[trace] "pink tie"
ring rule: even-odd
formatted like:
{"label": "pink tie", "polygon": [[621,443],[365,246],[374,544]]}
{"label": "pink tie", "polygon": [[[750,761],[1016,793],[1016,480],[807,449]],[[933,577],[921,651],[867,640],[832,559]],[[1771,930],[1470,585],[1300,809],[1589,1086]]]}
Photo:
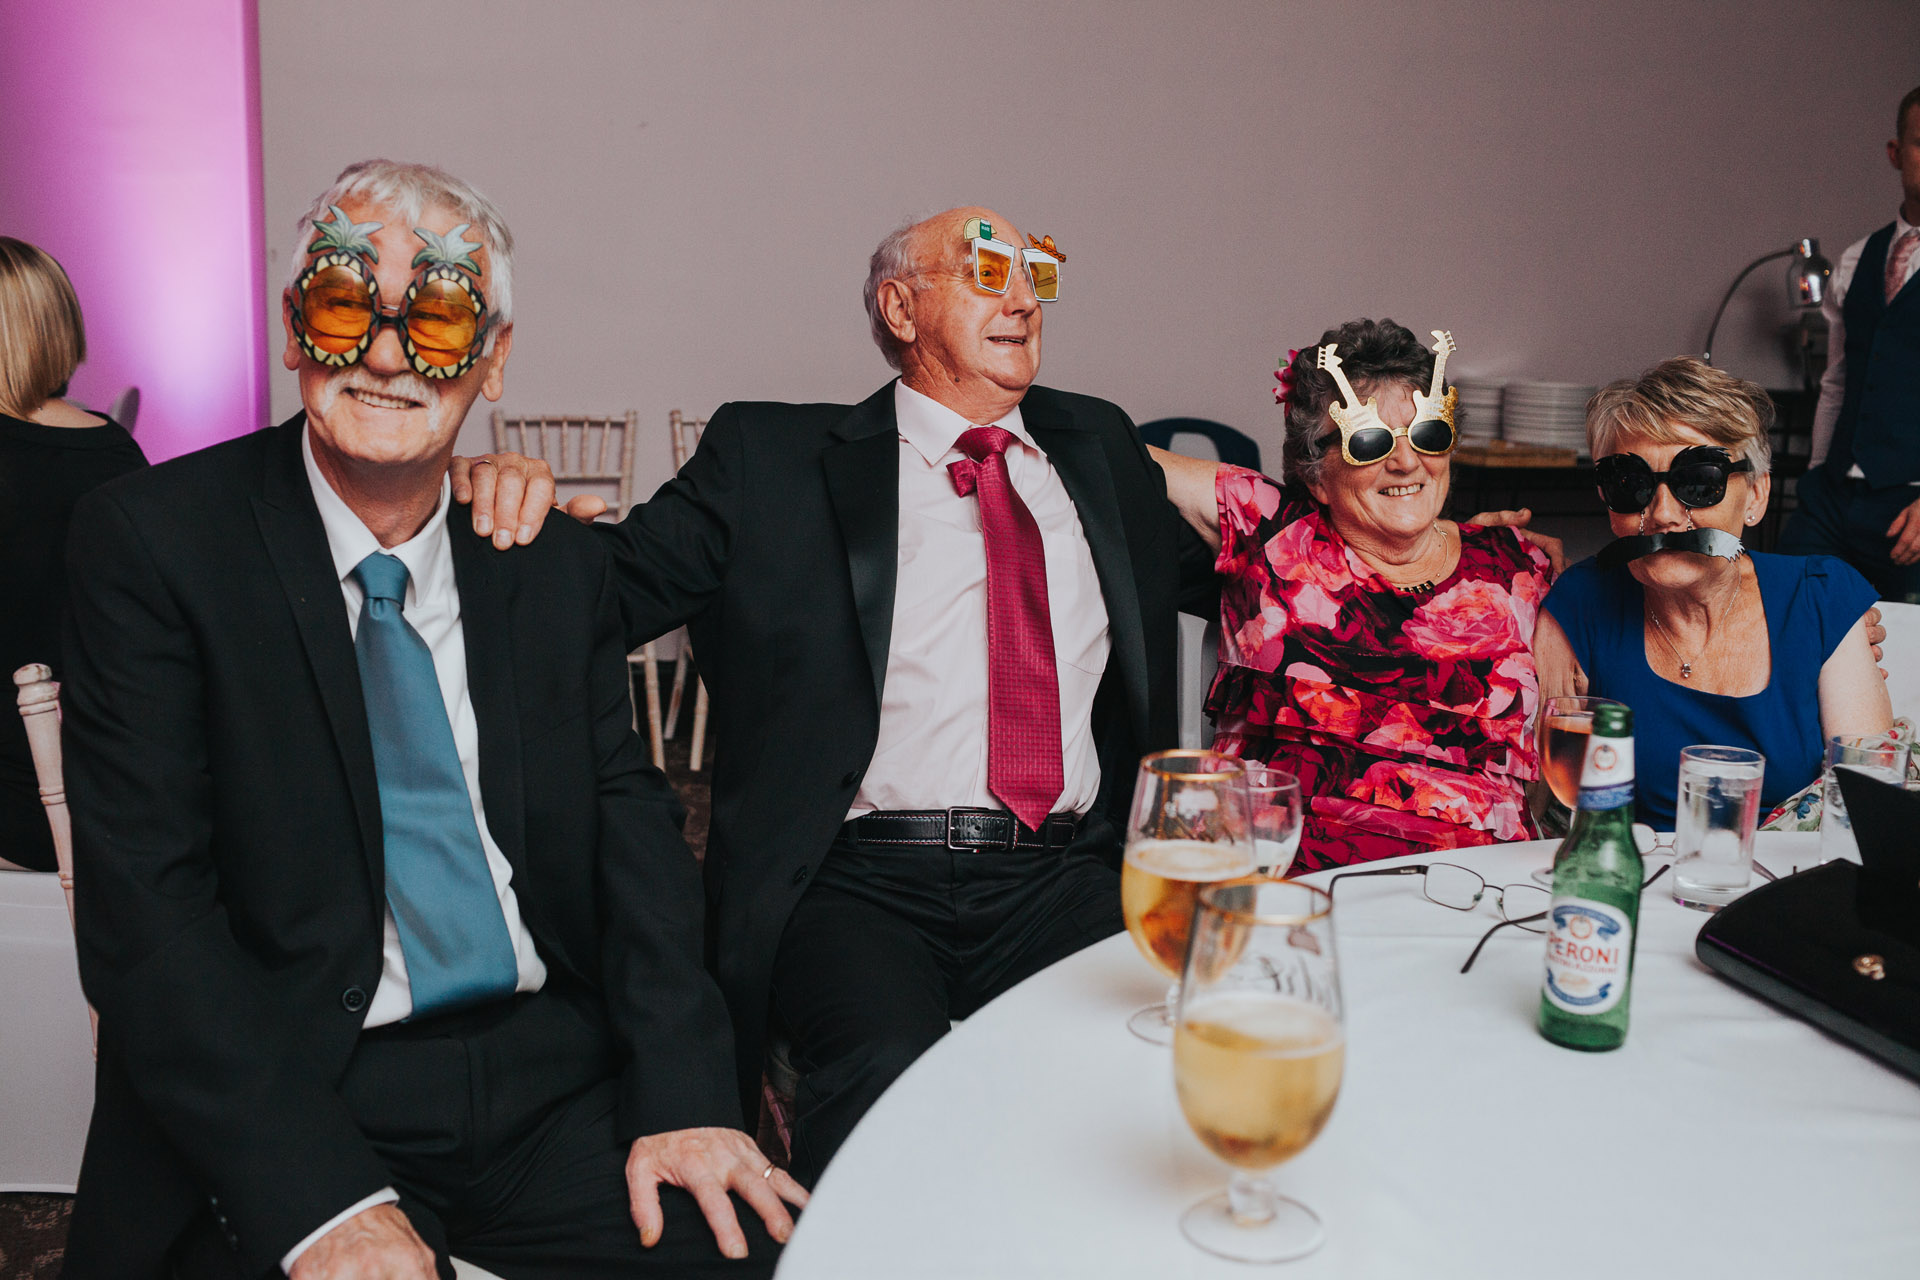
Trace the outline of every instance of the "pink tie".
{"label": "pink tie", "polygon": [[1920,242],[1920,227],[1910,227],[1899,239],[1888,255],[1885,279],[1885,299],[1890,304],[1906,282],[1908,267]]}
{"label": "pink tie", "polygon": [[1030,512],[1011,484],[1004,452],[1016,441],[1011,432],[997,427],[974,427],[960,435],[956,446],[969,457],[948,467],[957,492],[964,497],[977,491],[986,552],[989,671],[989,788],[1027,828],[1037,830],[1064,789],[1059,692],[1042,536]]}

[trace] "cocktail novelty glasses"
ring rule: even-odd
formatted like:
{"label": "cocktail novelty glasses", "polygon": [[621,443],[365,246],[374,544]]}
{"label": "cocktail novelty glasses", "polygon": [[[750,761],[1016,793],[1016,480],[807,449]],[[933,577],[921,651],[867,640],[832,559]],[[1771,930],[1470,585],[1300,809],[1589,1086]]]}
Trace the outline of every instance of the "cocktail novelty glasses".
{"label": "cocktail novelty glasses", "polygon": [[964,230],[969,240],[975,282],[981,289],[1002,296],[1009,290],[1015,263],[1020,261],[1028,274],[1036,299],[1041,302],[1055,302],[1059,296],[1059,276],[1064,257],[1052,244],[1051,236],[1025,249],[995,239],[993,225],[980,219],[970,219]]}
{"label": "cocktail novelty glasses", "polygon": [[1729,474],[1754,470],[1751,459],[1732,460],[1727,450],[1718,446],[1698,445],[1682,449],[1674,455],[1666,472],[1654,472],[1647,461],[1634,453],[1619,453],[1599,459],[1596,466],[1599,489],[1608,508],[1615,513],[1631,514],[1643,511],[1650,504],[1660,483],[1665,483],[1676,500],[1689,509],[1715,506],[1725,498]]}
{"label": "cocktail novelty glasses", "polygon": [[450,379],[464,374],[481,354],[493,319],[476,281],[480,270],[471,253],[482,245],[461,239],[469,224],[461,224],[443,236],[417,227],[414,233],[427,243],[410,264],[418,269],[399,308],[381,307],[377,280],[369,263],[379,260],[370,236],[380,223],[354,224],[336,207],[329,222],[315,224],[316,236],[308,248],[314,259],[293,286],[293,333],[302,350],[318,364],[344,368],[360,361],[384,325],[396,328],[410,366],[425,378]]}
{"label": "cocktail novelty glasses", "polygon": [[1332,403],[1328,411],[1340,434],[1342,455],[1350,465],[1367,466],[1382,461],[1393,453],[1395,438],[1404,434],[1415,451],[1430,456],[1445,456],[1459,443],[1455,417],[1457,392],[1444,386],[1444,370],[1448,355],[1456,349],[1448,331],[1431,331],[1436,340],[1436,361],[1428,393],[1414,392],[1415,409],[1413,421],[1405,428],[1389,428],[1378,415],[1376,396],[1362,401],[1343,372],[1335,343],[1320,347],[1317,355],[1318,367],[1330,372],[1346,404]]}

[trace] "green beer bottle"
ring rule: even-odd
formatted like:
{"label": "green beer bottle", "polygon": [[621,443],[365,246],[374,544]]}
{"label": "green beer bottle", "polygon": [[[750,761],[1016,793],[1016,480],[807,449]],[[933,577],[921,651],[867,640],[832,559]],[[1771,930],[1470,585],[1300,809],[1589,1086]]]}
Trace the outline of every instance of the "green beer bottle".
{"label": "green beer bottle", "polygon": [[1547,935],[1546,970],[1539,1012],[1540,1033],[1555,1044],[1587,1051],[1611,1050],[1622,1045],[1628,1028],[1630,991],[1643,863],[1632,834],[1634,762],[1631,709],[1617,705],[1602,705],[1595,710],[1570,829],[1555,855]]}

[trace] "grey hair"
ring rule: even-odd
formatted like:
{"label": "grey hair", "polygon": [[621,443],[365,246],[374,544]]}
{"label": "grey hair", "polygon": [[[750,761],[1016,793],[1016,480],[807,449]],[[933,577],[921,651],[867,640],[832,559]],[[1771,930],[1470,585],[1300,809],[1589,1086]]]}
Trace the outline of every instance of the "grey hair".
{"label": "grey hair", "polygon": [[487,300],[495,317],[483,354],[491,354],[497,332],[512,322],[512,280],[513,236],[498,208],[476,188],[432,165],[370,158],[347,166],[327,189],[318,195],[299,220],[297,237],[289,262],[286,286],[290,292],[305,267],[315,222],[326,218],[329,207],[354,200],[388,209],[411,222],[417,222],[428,207],[442,206],[476,229],[488,252]]}
{"label": "grey hair", "polygon": [[887,280],[911,281],[924,270],[915,249],[916,231],[925,219],[914,219],[899,225],[881,241],[870,258],[869,272],[863,288],[863,299],[873,338],[889,365],[896,370],[901,370],[903,347],[887,325],[879,304],[879,287]]}

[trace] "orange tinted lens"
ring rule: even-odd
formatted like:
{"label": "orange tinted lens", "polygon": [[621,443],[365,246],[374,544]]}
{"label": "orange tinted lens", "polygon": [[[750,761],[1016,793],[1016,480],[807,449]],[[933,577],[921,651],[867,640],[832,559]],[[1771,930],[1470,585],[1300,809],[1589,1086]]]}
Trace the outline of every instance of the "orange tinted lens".
{"label": "orange tinted lens", "polygon": [[477,306],[471,293],[455,281],[434,279],[422,286],[411,301],[407,315],[408,332],[420,357],[428,363],[441,368],[459,363],[471,350],[479,325]]}
{"label": "orange tinted lens", "polygon": [[1035,295],[1041,301],[1052,301],[1058,299],[1059,289],[1059,267],[1057,263],[1043,260],[1028,260]]}
{"label": "orange tinted lens", "polygon": [[998,251],[976,246],[975,255],[976,278],[981,287],[995,293],[1006,293],[1009,284],[1013,262],[1011,256]]}
{"label": "orange tinted lens", "polygon": [[367,332],[373,320],[372,298],[365,281],[356,273],[342,266],[330,266],[318,273],[309,283],[302,300],[302,320],[312,344],[332,354],[342,354],[355,348]]}

